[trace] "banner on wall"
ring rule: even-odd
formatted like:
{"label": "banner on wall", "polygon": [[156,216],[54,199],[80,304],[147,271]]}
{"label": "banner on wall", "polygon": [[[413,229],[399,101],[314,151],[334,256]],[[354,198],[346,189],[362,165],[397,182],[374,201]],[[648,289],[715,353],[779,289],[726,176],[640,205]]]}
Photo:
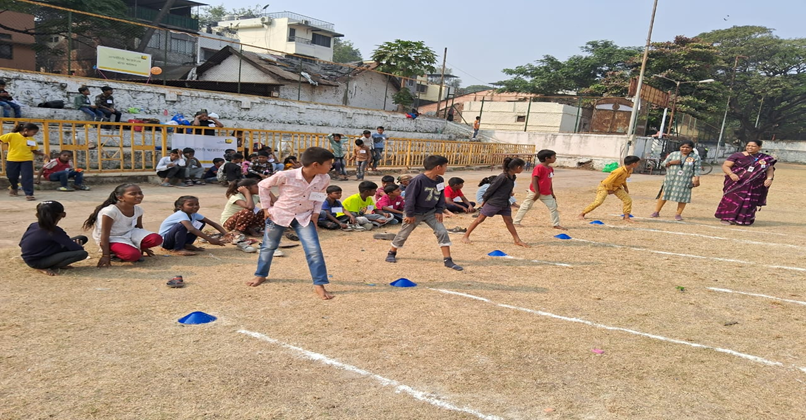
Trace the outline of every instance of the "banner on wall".
{"label": "banner on wall", "polygon": [[226,149],[236,149],[237,141],[236,137],[232,136],[212,136],[197,134],[183,134],[173,133],[171,139],[172,148],[179,149],[183,149],[189,147],[194,149],[196,158],[201,162],[204,167],[209,167],[213,165],[213,158],[223,158]]}

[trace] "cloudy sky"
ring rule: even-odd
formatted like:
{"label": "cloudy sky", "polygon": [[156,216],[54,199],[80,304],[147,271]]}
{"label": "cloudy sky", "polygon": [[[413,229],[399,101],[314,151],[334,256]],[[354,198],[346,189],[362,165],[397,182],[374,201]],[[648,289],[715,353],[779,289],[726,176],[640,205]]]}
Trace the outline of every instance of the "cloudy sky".
{"label": "cloudy sky", "polygon": [[[645,44],[653,0],[562,0],[432,1],[309,0],[298,2],[270,0],[267,11],[276,12],[286,10],[334,23],[336,30],[357,46],[366,60],[378,44],[396,39],[422,40],[441,56],[444,48],[448,48],[448,64],[462,80],[464,86],[494,82],[506,78],[500,70],[531,62],[547,54],[563,59],[578,52],[581,45],[590,40],[609,39],[622,46],[641,46]],[[783,38],[806,37],[802,20],[806,14],[806,0],[659,0],[652,41],[672,40],[675,35],[693,36],[703,32],[739,25],[760,25],[776,29],[776,34]],[[225,7],[232,8],[268,4],[251,0],[228,0]],[[222,3],[210,0],[211,6]]]}

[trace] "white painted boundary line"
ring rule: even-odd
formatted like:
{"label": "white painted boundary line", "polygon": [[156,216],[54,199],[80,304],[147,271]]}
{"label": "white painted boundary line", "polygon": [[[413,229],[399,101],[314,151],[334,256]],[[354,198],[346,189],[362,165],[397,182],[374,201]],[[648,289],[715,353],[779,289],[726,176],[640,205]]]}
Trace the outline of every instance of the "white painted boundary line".
{"label": "white painted boundary line", "polygon": [[738,294],[750,296],[759,297],[780,301],[802,305],[806,306],[806,302],[781,298],[776,297],[762,294],[743,292],[720,288],[707,287],[708,291],[709,290],[726,293]]}
{"label": "white painted boundary line", "polygon": [[574,267],[570,264],[562,263],[558,263],[546,261],[538,260],[533,260],[516,257],[511,256],[509,255],[505,255],[507,256],[499,257],[492,257],[495,258],[503,258],[519,260],[537,263],[539,264],[552,265],[563,267]]}
{"label": "white painted boundary line", "polygon": [[[727,354],[769,366],[786,367],[783,363],[769,360],[756,356],[728,349],[685,341],[642,332],[625,328],[605,325],[582,319],[558,315],[547,312],[529,309],[495,302],[486,298],[444,289],[428,289],[446,294],[454,295],[482,301],[499,307],[516,310],[564,321],[582,324],[612,331],[618,331],[666,342],[715,351]],[[801,367],[792,365],[792,367],[806,373],[806,367]]]}
{"label": "white painted boundary line", "polygon": [[686,254],[655,250],[650,249],[633,247],[609,243],[599,242],[575,238],[571,240],[592,244],[618,248],[623,248],[643,252],[654,253],[664,255],[677,256],[687,258],[703,259],[724,262],[729,262],[750,265],[755,265],[759,266],[789,270],[802,272],[806,272],[806,268],[788,266],[770,265],[740,260],[716,257],[702,256],[700,255]]}
{"label": "white painted boundary line", "polygon": [[[789,234],[785,233],[762,231],[737,227],[717,226],[702,223],[668,220],[657,218],[652,218],[633,216],[633,218],[643,220],[650,220],[659,222],[683,225],[692,225],[714,229],[736,231],[748,233],[772,235],[804,238],[806,235]],[[621,215],[611,214],[611,216],[616,216],[621,217]]]}
{"label": "white painted boundary line", "polygon": [[448,402],[443,401],[429,393],[417,390],[391,379],[386,378],[352,365],[346,364],[321,354],[306,350],[302,348],[288,344],[259,333],[241,329],[238,332],[269,343],[275,344],[287,349],[291,350],[307,359],[318,362],[376,380],[383,386],[390,386],[394,387],[396,393],[405,393],[420,401],[426,402],[430,404],[443,409],[465,413],[472,415],[481,419],[494,420],[502,420],[497,416],[484,414],[469,408],[456,406]]}
{"label": "white painted boundary line", "polygon": [[733,241],[741,243],[756,245],[763,245],[789,247],[802,250],[805,249],[803,246],[797,245],[777,243],[745,240],[740,239],[720,237],[700,234],[655,229],[643,228],[638,228],[623,226],[617,226],[605,224],[604,226],[612,228],[622,229],[630,231],[640,231],[662,233],[676,235],[700,237],[702,238],[711,239]]}

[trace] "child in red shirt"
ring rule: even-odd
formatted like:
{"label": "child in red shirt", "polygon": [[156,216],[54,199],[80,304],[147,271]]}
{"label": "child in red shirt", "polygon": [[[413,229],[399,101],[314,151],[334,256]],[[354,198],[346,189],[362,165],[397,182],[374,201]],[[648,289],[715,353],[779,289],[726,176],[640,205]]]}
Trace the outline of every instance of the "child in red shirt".
{"label": "child in red shirt", "polygon": [[566,230],[560,224],[558,208],[555,195],[553,191],[553,185],[554,169],[549,165],[556,161],[556,152],[545,149],[538,152],[537,155],[540,164],[533,169],[530,191],[527,195],[513,221],[514,225],[518,226],[535,201],[539,200],[545,204],[549,210],[554,229]]}
{"label": "child in red shirt", "polygon": [[400,187],[392,182],[383,188],[385,194],[376,202],[377,208],[392,215],[397,220],[402,223],[404,215],[403,210],[404,210],[405,202],[401,194]]}
{"label": "child in red shirt", "polygon": [[[83,172],[80,170],[74,170],[72,163],[72,151],[65,150],[60,153],[58,157],[49,161],[40,171],[34,184],[39,184],[43,176],[50,181],[59,181],[61,186],[56,190],[66,192],[75,190],[89,190],[91,189],[83,184]],[[73,189],[68,188],[68,181],[71,177],[74,180]]]}
{"label": "child in red shirt", "polygon": [[[453,177],[448,180],[448,186],[444,188],[446,209],[454,213],[474,213],[476,203],[468,201],[462,191],[464,184],[464,180],[457,177]],[[461,201],[455,201],[456,197]]]}

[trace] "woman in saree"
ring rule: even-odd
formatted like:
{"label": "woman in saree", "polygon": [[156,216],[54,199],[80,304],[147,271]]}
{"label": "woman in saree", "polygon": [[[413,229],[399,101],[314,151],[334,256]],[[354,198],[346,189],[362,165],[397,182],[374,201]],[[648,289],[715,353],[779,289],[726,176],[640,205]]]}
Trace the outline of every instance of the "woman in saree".
{"label": "woman in saree", "polygon": [[701,165],[701,158],[694,152],[694,143],[690,141],[685,141],[681,143],[679,151],[670,153],[662,163],[667,169],[666,177],[660,192],[656,206],[655,212],[649,216],[654,218],[659,217],[661,210],[667,201],[678,202],[677,207],[675,220],[682,221],[682,213],[686,206],[691,200],[691,193],[692,189],[700,185]]}
{"label": "woman in saree", "polygon": [[722,224],[743,225],[752,225],[755,220],[755,212],[765,205],[769,188],[773,182],[776,161],[773,157],[759,152],[763,142],[759,140],[752,140],[747,142],[744,152],[737,152],[728,157],[722,166],[722,170],[726,175],[723,190],[723,197],[714,216],[722,220]]}

